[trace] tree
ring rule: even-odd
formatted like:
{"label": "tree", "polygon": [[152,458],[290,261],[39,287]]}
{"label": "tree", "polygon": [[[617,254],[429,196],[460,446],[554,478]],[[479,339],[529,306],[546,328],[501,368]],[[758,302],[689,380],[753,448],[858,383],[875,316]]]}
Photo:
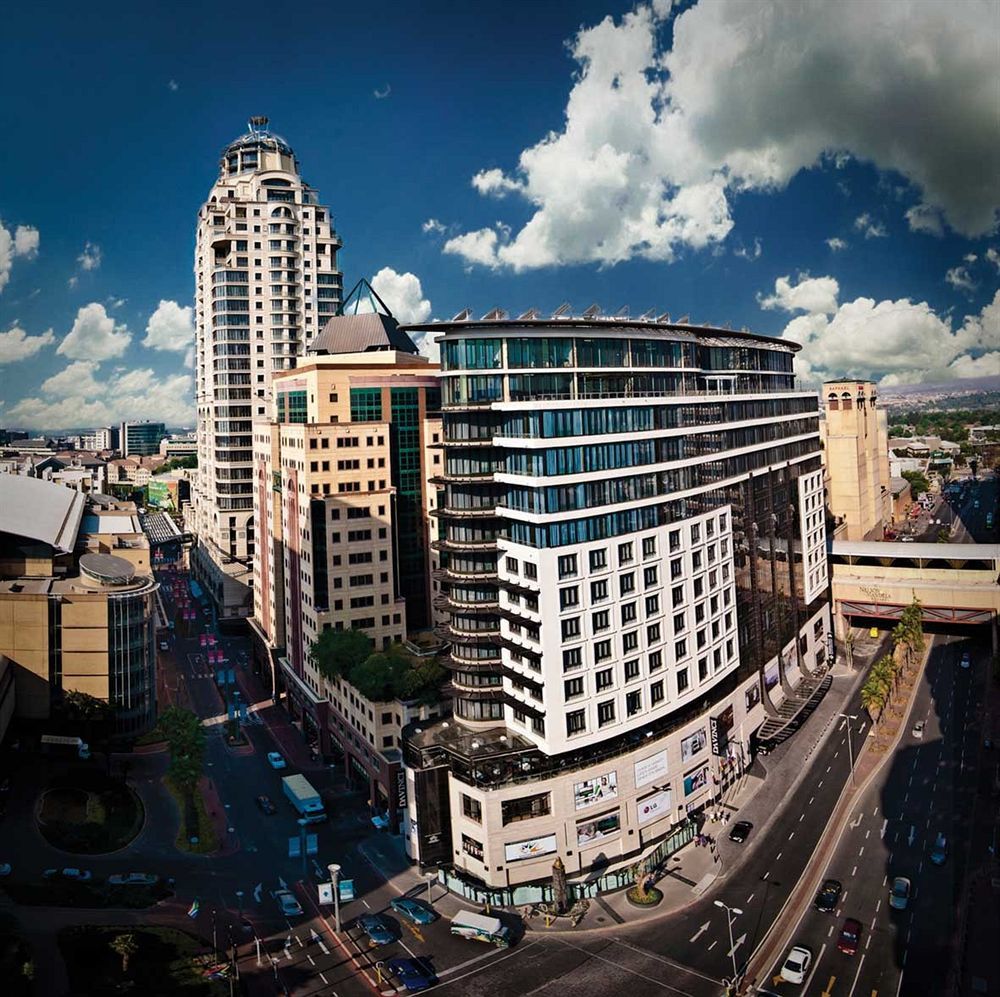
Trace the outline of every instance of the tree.
{"label": "tree", "polygon": [[860,699],[862,706],[877,725],[881,717],[881,713],[885,703],[885,694],[880,685],[869,676],[860,690]]}
{"label": "tree", "polygon": [[902,477],[910,483],[911,493],[914,500],[918,499],[920,495],[930,490],[930,484],[927,478],[922,472],[916,471],[902,471]]}
{"label": "tree", "polygon": [[122,973],[127,975],[129,960],[138,950],[138,945],[133,934],[129,933],[127,934],[117,935],[109,944],[111,949],[122,958]]}
{"label": "tree", "polygon": [[380,652],[371,655],[351,669],[347,676],[348,681],[365,697],[374,701],[385,701],[395,698],[400,678],[400,663],[389,654]]}
{"label": "tree", "polygon": [[372,653],[372,641],[361,630],[338,631],[330,629],[324,631],[310,649],[310,658],[325,678],[346,677],[354,667],[365,661]]}

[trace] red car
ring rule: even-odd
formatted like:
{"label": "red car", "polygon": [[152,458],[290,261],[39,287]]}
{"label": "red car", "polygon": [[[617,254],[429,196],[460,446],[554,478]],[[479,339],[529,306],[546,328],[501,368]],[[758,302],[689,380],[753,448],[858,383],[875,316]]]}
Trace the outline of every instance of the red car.
{"label": "red car", "polygon": [[857,951],[859,945],[862,926],[858,920],[851,918],[847,918],[844,922],[838,940],[837,947],[839,951],[845,954],[853,956]]}

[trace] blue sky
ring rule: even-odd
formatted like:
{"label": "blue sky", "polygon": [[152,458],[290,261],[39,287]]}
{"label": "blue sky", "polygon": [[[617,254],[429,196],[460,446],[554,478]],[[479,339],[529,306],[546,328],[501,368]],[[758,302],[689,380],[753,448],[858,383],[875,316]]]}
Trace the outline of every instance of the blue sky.
{"label": "blue sky", "polygon": [[0,424],[48,430],[130,416],[190,422],[193,410],[185,343],[196,213],[215,176],[218,154],[254,114],[265,114],[296,151],[304,174],[332,209],[342,239],[345,285],[371,276],[402,318],[449,318],[463,308],[552,309],[563,303],[658,312],[789,336],[803,343],[802,372],[809,376],[872,376],[888,384],[1000,374],[1000,235],[1000,138],[997,109],[1000,8],[991,1],[782,5],[775,0],[655,3],[634,8],[586,2],[300,5],[293,10],[251,2],[239,10],[211,5],[75,4],[21,5],[9,11],[0,45],[5,149],[0,178]]}

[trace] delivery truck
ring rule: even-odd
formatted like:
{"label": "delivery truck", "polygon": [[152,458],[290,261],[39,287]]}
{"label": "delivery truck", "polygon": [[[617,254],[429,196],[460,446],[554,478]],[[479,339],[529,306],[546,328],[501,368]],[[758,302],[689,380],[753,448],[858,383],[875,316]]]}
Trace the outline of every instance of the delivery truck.
{"label": "delivery truck", "polygon": [[285,776],[282,780],[284,793],[301,818],[311,823],[324,822],[328,818],[320,795],[302,774]]}
{"label": "delivery truck", "polygon": [[457,913],[452,919],[450,929],[452,934],[464,938],[493,944],[500,948],[508,948],[511,941],[509,929],[501,923],[498,918],[463,910]]}

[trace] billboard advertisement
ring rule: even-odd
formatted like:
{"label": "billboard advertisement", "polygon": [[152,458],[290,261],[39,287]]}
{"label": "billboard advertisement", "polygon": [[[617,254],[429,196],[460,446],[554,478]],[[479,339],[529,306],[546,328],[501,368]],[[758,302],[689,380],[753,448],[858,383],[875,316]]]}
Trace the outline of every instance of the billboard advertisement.
{"label": "billboard advertisement", "polygon": [[717,756],[722,756],[726,755],[730,732],[734,724],[734,710],[731,704],[717,716],[710,718],[710,732],[712,748],[712,753]]}
{"label": "billboard advertisement", "polygon": [[576,827],[578,845],[583,846],[591,844],[602,839],[614,836],[620,833],[620,813],[616,811],[587,821],[578,823]]}
{"label": "billboard advertisement", "polygon": [[616,799],[618,795],[616,771],[612,772],[575,784],[574,789],[574,805],[577,810],[610,800]]}
{"label": "billboard advertisement", "polygon": [[761,700],[759,683],[755,681],[753,685],[745,691],[745,700],[747,713],[753,709]]}
{"label": "billboard advertisement", "polygon": [[552,834],[541,837],[505,844],[505,855],[506,861],[510,862],[538,858],[546,855],[555,853],[557,849],[556,834]]}
{"label": "billboard advertisement", "polygon": [[704,726],[681,740],[681,756],[682,762],[686,762],[706,748],[708,742],[706,730]]}
{"label": "billboard advertisement", "polygon": [[639,788],[667,775],[668,768],[667,763],[667,753],[665,749],[649,757],[635,762],[634,766],[635,786]]}
{"label": "billboard advertisement", "polygon": [[671,810],[671,791],[667,789],[651,795],[637,802],[637,821],[640,826],[668,815]]}
{"label": "billboard advertisement", "polygon": [[169,509],[173,508],[173,500],[167,482],[157,480],[153,477],[149,482],[147,488],[147,505],[163,509]]}
{"label": "billboard advertisement", "polygon": [[779,667],[777,662],[775,662],[766,668],[764,675],[765,689],[769,691],[777,685],[779,681]]}
{"label": "billboard advertisement", "polygon": [[701,768],[693,771],[684,776],[684,791],[685,797],[689,796],[701,789],[707,784],[709,770],[707,765]]}

